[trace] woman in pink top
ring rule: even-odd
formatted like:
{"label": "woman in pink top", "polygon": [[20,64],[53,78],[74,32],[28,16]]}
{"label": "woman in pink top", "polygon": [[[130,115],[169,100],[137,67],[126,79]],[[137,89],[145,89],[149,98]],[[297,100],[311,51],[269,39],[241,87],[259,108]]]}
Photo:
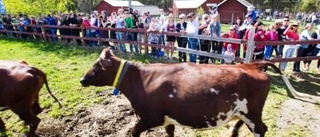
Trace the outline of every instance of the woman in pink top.
{"label": "woman in pink top", "polygon": [[[266,33],[267,40],[270,41],[278,41],[278,31],[277,33],[276,28],[274,24],[270,25]],[[266,47],[265,45],[264,55],[264,59],[270,59],[272,55],[273,50],[273,46],[271,45],[267,45]]]}
{"label": "woman in pink top", "polygon": [[[289,26],[284,32],[284,34],[286,37],[288,41],[294,41],[299,40],[299,36],[298,29],[299,25],[298,22],[295,22]],[[284,46],[282,58],[289,58],[293,57],[295,50],[298,47],[294,44],[295,45],[289,44],[291,45],[286,45]],[[283,72],[285,70],[287,63],[288,62],[281,62],[280,64],[280,68]]]}

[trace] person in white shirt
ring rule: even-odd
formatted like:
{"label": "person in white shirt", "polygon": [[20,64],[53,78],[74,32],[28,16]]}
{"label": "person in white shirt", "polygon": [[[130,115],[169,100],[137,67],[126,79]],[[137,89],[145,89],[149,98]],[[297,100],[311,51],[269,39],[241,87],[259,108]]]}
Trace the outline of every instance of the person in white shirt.
{"label": "person in white shirt", "polygon": [[[187,24],[187,27],[185,32],[188,34],[197,35],[198,35],[199,31],[199,22],[198,18],[194,15],[194,13],[190,12],[192,13],[189,13],[187,17],[188,17],[189,21]],[[188,38],[188,48],[196,50],[198,45],[198,39],[192,38]],[[190,62],[196,63],[197,55],[195,54],[189,54],[190,58]]]}
{"label": "person in white shirt", "polygon": [[[158,23],[159,26],[163,26],[167,20],[167,16],[166,18],[165,13],[163,9],[161,9],[159,10],[160,16],[158,21],[159,25]],[[159,38],[161,38],[159,40],[159,44],[164,45],[165,45],[164,35],[162,33]]]}
{"label": "person in white shirt", "polygon": [[[302,32],[301,32],[299,40],[310,40],[314,39],[310,36],[309,32],[313,29],[313,24],[307,24]],[[296,50],[297,57],[306,57],[309,51],[308,50],[309,48],[308,47],[312,45],[309,44],[302,44],[298,47],[297,48],[297,52]],[[309,69],[309,68],[311,61],[303,61],[304,65],[303,70],[308,71]],[[294,63],[294,68],[298,70],[300,70],[300,61],[298,61]]]}

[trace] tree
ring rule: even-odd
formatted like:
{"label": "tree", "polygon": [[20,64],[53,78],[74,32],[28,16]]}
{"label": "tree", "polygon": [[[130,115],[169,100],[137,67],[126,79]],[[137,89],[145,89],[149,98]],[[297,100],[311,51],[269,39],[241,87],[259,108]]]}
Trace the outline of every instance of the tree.
{"label": "tree", "polygon": [[29,15],[33,15],[48,14],[54,12],[52,11],[60,12],[64,12],[69,11],[74,9],[68,9],[73,6],[75,0],[3,0],[5,6],[8,13],[11,14],[20,14],[20,13]]}
{"label": "tree", "polygon": [[301,0],[301,5],[300,10],[306,12],[312,12],[317,11],[317,7],[318,8],[316,4],[316,0],[303,0],[302,2]]}

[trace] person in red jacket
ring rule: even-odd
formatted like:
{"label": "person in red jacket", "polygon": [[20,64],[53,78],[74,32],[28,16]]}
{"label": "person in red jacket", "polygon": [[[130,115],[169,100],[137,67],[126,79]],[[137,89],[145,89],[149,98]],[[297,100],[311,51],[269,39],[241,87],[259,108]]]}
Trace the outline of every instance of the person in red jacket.
{"label": "person in red jacket", "polygon": [[[255,30],[254,41],[266,41],[267,39],[267,37],[263,28],[263,23],[259,21],[254,24]],[[255,50],[254,48],[254,53],[253,60],[256,59],[263,59],[264,55],[263,53],[264,51],[264,45],[256,45]]]}
{"label": "person in red jacket", "polygon": [[[229,29],[229,33],[227,34],[223,34],[222,37],[225,38],[231,38],[238,39],[238,35],[236,34],[236,30],[235,26],[231,26]],[[233,43],[224,42],[223,45],[223,52],[227,50],[228,43],[229,44],[233,45],[232,46],[232,48],[235,53],[237,52],[239,48],[239,44]]]}
{"label": "person in red jacket", "polygon": [[[224,42],[223,45],[222,50],[222,54],[224,55],[228,48],[228,44],[229,45],[229,49],[233,51],[233,53],[236,53],[239,49],[239,44],[233,43]],[[236,28],[235,26],[231,26],[229,29],[229,33],[227,35],[226,33],[221,36],[224,38],[232,38],[237,39],[238,37],[238,35],[236,33]],[[221,64],[222,62],[222,64],[227,63],[232,63],[230,62],[226,62],[226,60],[222,60]]]}

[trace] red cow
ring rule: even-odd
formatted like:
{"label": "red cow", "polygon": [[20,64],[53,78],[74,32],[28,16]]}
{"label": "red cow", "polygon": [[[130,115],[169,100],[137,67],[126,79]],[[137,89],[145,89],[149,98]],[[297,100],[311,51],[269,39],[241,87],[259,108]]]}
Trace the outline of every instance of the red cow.
{"label": "red cow", "polygon": [[[24,61],[17,62],[13,61],[0,61],[0,111],[3,111],[9,109],[15,113],[30,126],[29,133],[26,135],[29,137],[35,136],[35,132],[41,120],[35,115],[39,114],[42,110],[38,102],[40,88],[41,89],[43,85],[44,83],[49,93],[59,104],[61,108],[60,102],[57,99],[50,91],[45,73],[38,69],[34,67],[30,66]],[[0,130],[4,131],[5,127],[4,123],[0,118]]]}
{"label": "red cow", "polygon": [[[282,73],[274,64],[267,62],[233,65],[227,65],[197,64],[190,63],[170,64],[155,64],[145,65],[137,63],[131,63],[115,56],[110,49],[104,49],[92,68],[85,75],[80,82],[84,86],[113,86],[119,89],[127,98],[130,102],[136,113],[140,118],[138,122],[131,131],[134,137],[138,137],[142,132],[155,127],[161,126],[165,126],[166,130],[170,137],[174,137],[174,125],[178,125],[198,129],[208,129],[224,125],[234,118],[240,119],[233,131],[233,136],[237,135],[239,127],[244,123],[248,126],[255,136],[264,136],[267,129],[261,118],[263,109],[270,87],[270,77],[262,70],[266,66],[270,66],[275,69],[277,73]],[[296,91],[292,91],[292,95],[297,95]]]}

